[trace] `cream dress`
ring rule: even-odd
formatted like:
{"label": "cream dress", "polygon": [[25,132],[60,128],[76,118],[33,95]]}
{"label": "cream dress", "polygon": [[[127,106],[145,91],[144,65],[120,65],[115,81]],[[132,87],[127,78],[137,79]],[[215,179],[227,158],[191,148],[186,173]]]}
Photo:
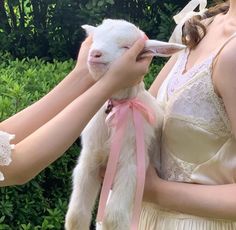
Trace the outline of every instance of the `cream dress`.
{"label": "cream dress", "polygon": [[[165,114],[161,152],[161,177],[167,180],[172,181],[213,185],[236,183],[236,142],[232,134],[230,124],[222,99],[218,97],[214,90],[212,79],[212,63],[215,58],[223,48],[231,39],[236,38],[236,33],[227,40],[227,41],[216,53],[212,54],[202,62],[183,74],[186,64],[189,52],[188,48],[180,53],[177,62],[167,78],[163,83],[159,91],[158,98],[163,101],[165,108]],[[144,203],[141,215],[139,230],[236,230],[236,222],[220,219],[199,217],[164,209],[154,204]]]}

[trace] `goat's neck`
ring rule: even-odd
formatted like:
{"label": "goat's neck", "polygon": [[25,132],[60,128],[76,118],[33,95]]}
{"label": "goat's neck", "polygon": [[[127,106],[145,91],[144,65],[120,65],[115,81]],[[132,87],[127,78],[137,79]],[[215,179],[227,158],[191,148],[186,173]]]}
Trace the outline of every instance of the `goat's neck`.
{"label": "goat's neck", "polygon": [[137,95],[141,92],[145,90],[144,85],[144,83],[142,82],[134,86],[129,88],[123,89],[112,95],[111,99],[117,100],[128,99],[137,97]]}

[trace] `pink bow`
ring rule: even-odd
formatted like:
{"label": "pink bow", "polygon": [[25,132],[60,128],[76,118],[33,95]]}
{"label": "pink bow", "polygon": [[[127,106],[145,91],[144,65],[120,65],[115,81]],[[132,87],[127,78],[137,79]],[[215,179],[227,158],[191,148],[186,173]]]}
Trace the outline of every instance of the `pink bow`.
{"label": "pink bow", "polygon": [[136,137],[137,164],[137,182],[134,205],[133,211],[133,215],[131,223],[131,230],[138,230],[139,217],[141,212],[143,192],[144,190],[146,167],[145,169],[145,147],[144,140],[143,121],[143,117],[151,124],[155,124],[155,118],[154,113],[149,107],[145,106],[142,102],[135,98],[134,99],[122,100],[117,101],[113,100],[112,102],[114,106],[109,114],[106,119],[106,121],[110,126],[115,127],[115,131],[112,136],[111,148],[101,192],[98,210],[97,219],[98,222],[102,222],[105,214],[105,208],[115,175],[120,152],[122,144],[122,141],[127,124],[129,111],[132,112],[135,129]]}

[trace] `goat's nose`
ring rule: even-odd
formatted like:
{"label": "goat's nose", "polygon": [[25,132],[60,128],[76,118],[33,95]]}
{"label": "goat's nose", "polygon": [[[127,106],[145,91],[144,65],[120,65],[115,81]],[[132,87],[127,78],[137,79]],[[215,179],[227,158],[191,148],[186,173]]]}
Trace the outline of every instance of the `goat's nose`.
{"label": "goat's nose", "polygon": [[100,58],[102,56],[102,52],[98,50],[92,50],[90,54],[90,56],[94,57],[95,58]]}

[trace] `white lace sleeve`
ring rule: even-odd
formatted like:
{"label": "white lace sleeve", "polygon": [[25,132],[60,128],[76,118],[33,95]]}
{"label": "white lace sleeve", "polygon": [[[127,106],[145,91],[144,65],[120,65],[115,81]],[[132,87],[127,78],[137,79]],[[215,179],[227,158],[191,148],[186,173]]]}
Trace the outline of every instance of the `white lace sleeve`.
{"label": "white lace sleeve", "polygon": [[[11,154],[12,150],[14,147],[14,145],[11,145],[10,142],[13,138],[14,140],[15,135],[10,134],[2,131],[0,131],[0,165],[8,165],[10,164],[12,160],[11,159]],[[0,170],[0,181],[2,181],[4,180],[4,176]]]}

